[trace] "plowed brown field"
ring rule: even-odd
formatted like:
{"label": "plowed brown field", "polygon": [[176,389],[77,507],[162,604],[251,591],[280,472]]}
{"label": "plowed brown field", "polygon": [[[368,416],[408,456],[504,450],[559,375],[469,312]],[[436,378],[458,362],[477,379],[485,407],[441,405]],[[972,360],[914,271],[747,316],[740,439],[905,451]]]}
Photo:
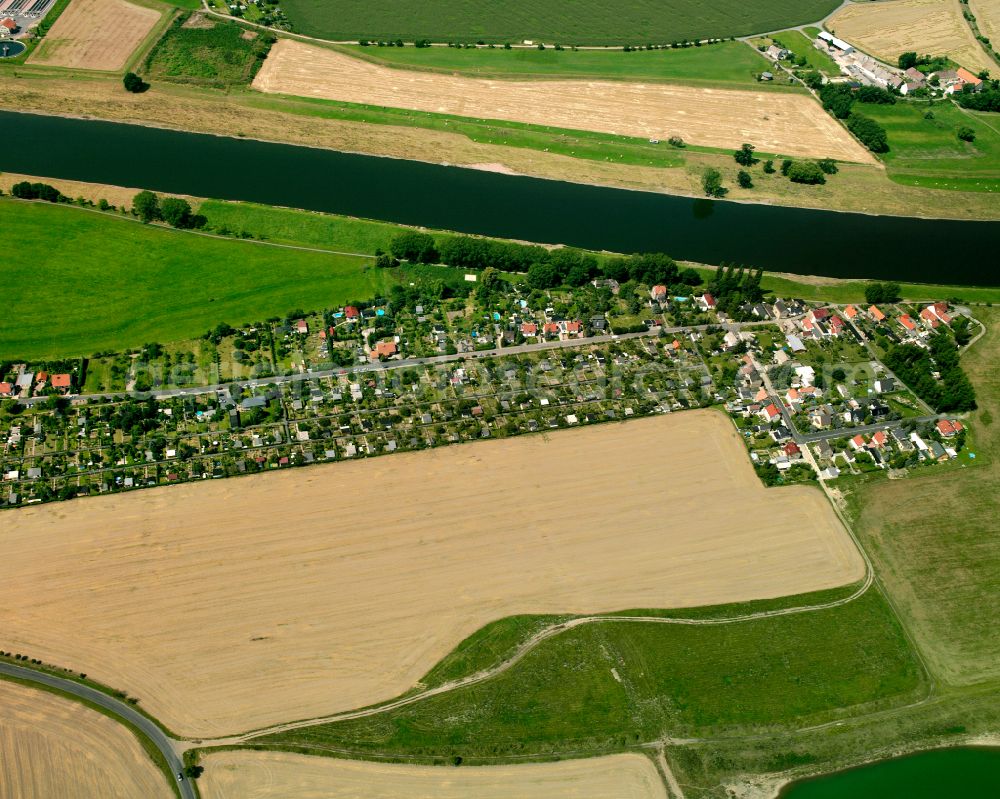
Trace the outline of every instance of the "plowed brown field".
{"label": "plowed brown field", "polygon": [[549,80],[512,81],[471,78],[384,67],[328,49],[289,40],[278,41],[252,84],[260,91],[480,118],[503,120],[664,140],[676,134],[691,144],[730,148],[749,142],[764,152],[872,163],[872,157],[808,95],[727,90],[609,81]]}
{"label": "plowed brown field", "polygon": [[0,623],[6,648],[73,668],[140,698],[143,707],[179,734],[221,735],[362,706],[403,693],[467,635],[493,620],[521,613],[583,613],[638,608],[694,606],[780,596],[841,585],[862,577],[863,562],[820,491],[806,486],[766,490],[754,474],[742,443],[726,417],[714,411],[694,411],[656,418],[462,446],[28,508],[4,513],[0,544],[4,583],[0,599]]}

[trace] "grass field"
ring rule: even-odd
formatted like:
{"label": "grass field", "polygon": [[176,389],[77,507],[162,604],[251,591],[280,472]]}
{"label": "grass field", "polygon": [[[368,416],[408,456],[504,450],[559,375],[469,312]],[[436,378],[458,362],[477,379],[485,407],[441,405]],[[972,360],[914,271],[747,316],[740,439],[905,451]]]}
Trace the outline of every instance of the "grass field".
{"label": "grass field", "polygon": [[[143,708],[183,735],[221,735],[362,706],[404,693],[466,637],[493,620],[519,614],[608,612],[631,607],[677,608],[759,599],[841,586],[862,578],[862,560],[820,492],[810,487],[763,489],[729,420],[715,411],[694,412],[539,436],[317,467],[307,472],[286,472],[15,511],[0,543],[6,573],[3,621],[7,647],[78,670],[141,699]],[[591,462],[587,470],[561,469],[538,481],[535,464]],[[634,470],[626,487],[611,478],[626,459]],[[331,512],[331,497],[351,497],[350,510]],[[282,508],[282,524],[274,524],[273,508]]]}
{"label": "grass field", "polygon": [[4,680],[0,682],[0,778],[0,797],[64,797],[68,799],[131,799],[141,797],[169,799],[175,792],[132,734],[114,720],[77,702],[15,682]]}
{"label": "grass field", "polygon": [[996,489],[1000,482],[1000,370],[996,369],[1000,351],[1000,311],[984,308],[976,312],[988,325],[988,333],[963,356],[963,364],[974,381],[981,409],[970,418],[976,459],[943,474],[927,473],[899,481],[872,481],[855,487],[849,495],[859,529],[876,560],[877,568],[938,678],[948,683],[962,686],[1000,678],[1000,639],[996,634],[993,614],[983,610],[1000,605],[1000,497]]}
{"label": "grass field", "polygon": [[501,120],[665,141],[675,135],[692,144],[721,148],[735,148],[748,140],[763,152],[873,163],[872,157],[829,116],[819,113],[815,99],[801,94],[714,89],[666,84],[557,80],[495,80],[394,69],[352,57],[330,49],[291,40],[278,41],[252,84],[258,91],[485,119]]}
{"label": "grass field", "polygon": [[217,24],[198,14],[179,18],[158,43],[146,59],[145,76],[150,80],[166,80],[220,87],[249,83],[270,46],[255,32],[251,32],[232,24]]}
{"label": "grass field", "polygon": [[879,593],[874,590],[839,608],[717,626],[682,626],[635,623],[582,626],[543,643],[512,668],[489,681],[368,718],[294,730],[264,737],[258,742],[320,753],[327,747],[340,747],[359,754],[399,755],[430,760],[455,756],[483,762],[564,752],[580,754],[619,750],[666,735],[682,737],[764,729],[776,725],[808,723],[841,716],[866,704],[894,704],[920,690],[921,676],[903,637]]}
{"label": "grass field", "polygon": [[162,5],[156,10],[120,0],[76,0],[58,18],[31,57],[29,63],[80,69],[117,70],[123,69],[130,57],[156,25],[162,14]]}
{"label": "grass field", "polygon": [[811,40],[802,32],[798,30],[788,30],[773,34],[766,39],[758,40],[753,40],[755,44],[759,42],[766,44],[773,41],[778,43],[796,56],[800,56],[806,58],[806,64],[804,68],[819,70],[832,77],[841,75],[840,68],[830,56],[814,47]]}
{"label": "grass field", "polygon": [[[150,227],[105,215],[45,204],[30,204],[3,198],[0,202],[0,224],[17,243],[18,257],[10,261],[5,271],[5,292],[19,300],[11,304],[0,332],[0,358],[40,358],[138,346],[150,340],[168,341],[199,336],[219,322],[246,323],[297,308],[318,309],[372,296],[384,289],[389,278],[364,259],[288,250],[228,240],[217,240]],[[37,326],[38,308],[58,309],[59,325]]]}
{"label": "grass field", "polygon": [[[857,105],[854,110],[876,120],[886,128],[891,150],[883,155],[890,177],[894,180],[913,185],[962,190],[1000,193],[1000,123],[994,114],[967,112],[950,103],[898,102],[894,105]],[[957,133],[960,127],[971,127],[976,133],[973,143],[959,140]]]}
{"label": "grass field", "polygon": [[651,758],[634,754],[624,754],[592,759],[483,768],[467,767],[459,769],[336,760],[276,752],[225,751],[211,754],[201,760],[206,770],[199,786],[204,799],[355,799],[362,797],[373,799],[548,799],[668,799],[663,783]]}
{"label": "grass field", "polygon": [[552,0],[542,6],[529,0],[510,0],[500,9],[486,0],[430,0],[417,4],[401,5],[390,0],[344,0],[335,4],[311,0],[286,0],[281,6],[297,32],[333,40],[429,38],[434,41],[519,42],[524,39],[571,45],[610,45],[658,43],[714,37],[725,38],[812,22],[828,15],[837,5],[836,0],[728,0],[694,7],[683,0],[633,0],[612,4],[588,0]]}
{"label": "grass field", "polygon": [[451,48],[388,48],[351,46],[343,48],[346,53],[390,66],[419,68],[480,77],[610,78],[625,80],[667,81],[697,85],[732,85],[768,89],[773,88],[774,83],[760,83],[755,76],[770,66],[763,56],[741,42],[727,42],[707,46],[680,49],[628,52],[617,50],[555,50],[484,48],[463,49]]}

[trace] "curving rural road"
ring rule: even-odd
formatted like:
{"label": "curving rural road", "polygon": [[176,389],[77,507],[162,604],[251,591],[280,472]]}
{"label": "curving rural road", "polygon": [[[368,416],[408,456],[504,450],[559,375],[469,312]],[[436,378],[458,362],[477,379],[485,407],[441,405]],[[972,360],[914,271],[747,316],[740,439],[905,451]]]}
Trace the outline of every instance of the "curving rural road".
{"label": "curving rural road", "polygon": [[176,782],[176,775],[183,772],[183,764],[175,748],[174,743],[157,724],[127,704],[109,695],[89,686],[54,675],[6,663],[0,663],[0,676],[6,675],[25,681],[56,689],[101,707],[117,720],[126,722],[139,730],[154,744],[168,764],[171,772],[171,779],[176,785],[182,799],[197,799],[197,795],[191,782],[186,778]]}

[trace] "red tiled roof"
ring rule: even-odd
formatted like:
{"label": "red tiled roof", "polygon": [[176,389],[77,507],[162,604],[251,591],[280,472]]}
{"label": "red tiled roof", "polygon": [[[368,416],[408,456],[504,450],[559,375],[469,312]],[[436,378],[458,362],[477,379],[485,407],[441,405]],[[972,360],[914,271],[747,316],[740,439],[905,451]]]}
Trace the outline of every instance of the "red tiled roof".
{"label": "red tiled roof", "polygon": [[963,82],[975,85],[979,85],[982,81],[974,74],[962,67],[959,67],[956,71],[957,75]]}
{"label": "red tiled roof", "polygon": [[71,374],[53,374],[51,377],[51,385],[56,388],[69,388],[71,385]]}
{"label": "red tiled roof", "polygon": [[357,308],[353,306],[346,306],[344,309],[344,313],[346,318],[356,318],[359,316],[359,312]]}
{"label": "red tiled roof", "polygon": [[914,330],[916,326],[912,319],[910,318],[908,314],[902,314],[898,320],[902,326],[908,330]]}
{"label": "red tiled roof", "polygon": [[875,305],[871,305],[868,310],[875,320],[880,321],[884,320],[885,316]]}
{"label": "red tiled roof", "polygon": [[13,393],[13,387],[11,383],[7,382],[0,382],[0,395],[9,395]]}
{"label": "red tiled roof", "polygon": [[581,328],[581,323],[578,321],[568,321],[566,324],[566,328],[567,332],[573,333],[580,332]]}
{"label": "red tiled roof", "polygon": [[523,335],[535,335],[537,332],[537,324],[530,322],[526,322],[521,324],[520,330]]}

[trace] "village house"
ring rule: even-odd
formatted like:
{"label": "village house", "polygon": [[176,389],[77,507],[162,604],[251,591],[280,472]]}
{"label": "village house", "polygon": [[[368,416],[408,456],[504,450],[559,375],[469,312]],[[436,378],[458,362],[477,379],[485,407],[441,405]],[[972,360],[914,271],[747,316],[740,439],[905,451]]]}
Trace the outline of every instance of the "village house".
{"label": "village house", "polygon": [[781,414],[778,408],[773,403],[769,403],[760,409],[759,414],[764,421],[768,422],[772,422],[779,418]]}
{"label": "village house", "polygon": [[51,386],[64,392],[68,391],[71,387],[71,375],[64,373],[62,374],[55,374],[51,375]]}
{"label": "village house", "polygon": [[704,310],[713,310],[716,306],[716,302],[714,297],[709,293],[705,293],[696,299],[696,303]]}
{"label": "village house", "polygon": [[860,451],[866,447],[866,441],[863,435],[859,434],[850,440],[849,444],[851,448],[855,451]]}
{"label": "village house", "polygon": [[915,323],[909,315],[904,313],[897,318],[899,323],[909,335],[915,335],[917,331],[917,328]]}
{"label": "village house", "polygon": [[871,305],[868,310],[868,313],[874,322],[879,323],[883,322],[886,318],[885,314],[875,305]]}
{"label": "village house", "polygon": [[397,345],[395,341],[385,341],[377,343],[370,353],[373,360],[377,360],[383,358],[388,358],[397,354]]}
{"label": "village house", "polygon": [[876,392],[880,394],[885,393],[890,393],[895,390],[894,379],[890,377],[883,377],[874,381],[874,388]]}
{"label": "village house", "polygon": [[956,435],[964,429],[962,423],[956,420],[939,420],[936,424],[936,428],[940,435],[946,438],[950,438]]}
{"label": "village house", "polygon": [[538,327],[536,323],[532,322],[525,322],[521,324],[520,329],[521,334],[525,336],[536,336],[538,331]]}
{"label": "village house", "polygon": [[851,305],[847,305],[844,309],[844,315],[848,320],[853,321],[857,317],[859,312],[855,306]]}
{"label": "village house", "polygon": [[354,306],[345,306],[343,313],[345,318],[349,321],[357,320],[360,316],[359,310]]}
{"label": "village house", "polygon": [[660,302],[667,298],[667,287],[663,285],[654,285],[650,291],[650,296],[653,301]]}

